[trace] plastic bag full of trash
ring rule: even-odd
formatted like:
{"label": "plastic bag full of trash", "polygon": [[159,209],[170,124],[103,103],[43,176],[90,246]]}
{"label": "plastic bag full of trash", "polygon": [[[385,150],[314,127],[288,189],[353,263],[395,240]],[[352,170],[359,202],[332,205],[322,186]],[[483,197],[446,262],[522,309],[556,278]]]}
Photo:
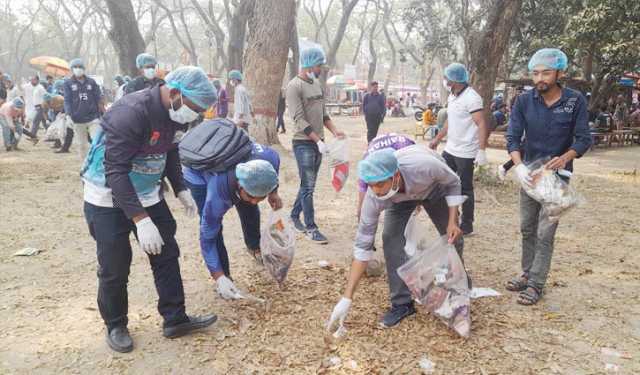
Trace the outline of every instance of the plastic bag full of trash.
{"label": "plastic bag full of trash", "polygon": [[574,207],[583,205],[587,200],[571,186],[568,181],[571,176],[571,172],[564,170],[555,171],[544,168],[547,159],[539,159],[528,164],[527,167],[529,169],[532,180],[531,186],[521,182],[521,185],[526,194],[541,204],[543,208],[543,213],[548,217],[550,221],[558,221],[561,216],[565,214]]}
{"label": "plastic bag full of trash", "polygon": [[327,154],[328,158],[328,164],[331,174],[331,179],[333,188],[337,192],[341,191],[344,186],[349,175],[349,150],[347,138],[341,138],[328,145],[328,150]]}
{"label": "plastic bag full of trash", "polygon": [[439,318],[450,328],[463,337],[469,337],[471,328],[469,287],[467,275],[464,266],[453,245],[449,244],[446,236],[442,236],[425,249],[419,249],[415,256],[398,268],[397,272],[410,290],[413,296],[423,307],[426,311],[433,314]]}
{"label": "plastic bag full of trash", "polygon": [[290,223],[286,219],[282,209],[277,211],[272,211],[269,215],[267,224],[263,229],[261,236],[261,254],[264,266],[281,287],[286,277],[293,260],[295,249],[295,235]]}

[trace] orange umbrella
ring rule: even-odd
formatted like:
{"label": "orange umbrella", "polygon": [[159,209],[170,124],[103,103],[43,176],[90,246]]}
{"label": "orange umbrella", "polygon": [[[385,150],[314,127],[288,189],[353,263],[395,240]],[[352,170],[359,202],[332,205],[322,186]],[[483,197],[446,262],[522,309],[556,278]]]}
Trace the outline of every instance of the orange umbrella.
{"label": "orange umbrella", "polygon": [[45,56],[33,57],[29,62],[31,66],[48,74],[55,76],[64,76],[70,74],[70,68],[68,62],[63,59],[57,57]]}

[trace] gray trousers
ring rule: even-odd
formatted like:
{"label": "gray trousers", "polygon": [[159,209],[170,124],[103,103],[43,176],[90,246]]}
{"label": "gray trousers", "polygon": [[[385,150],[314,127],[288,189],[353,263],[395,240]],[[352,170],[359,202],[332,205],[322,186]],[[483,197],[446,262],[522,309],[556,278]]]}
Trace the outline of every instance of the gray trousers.
{"label": "gray trousers", "polygon": [[[448,223],[449,211],[445,198],[443,197],[438,199],[419,201],[407,201],[394,204],[389,208],[385,210],[384,226],[383,233],[383,246],[388,278],[391,301],[393,306],[408,304],[412,301],[411,293],[405,283],[399,276],[397,272],[398,268],[408,261],[409,258],[404,251],[405,242],[404,231],[411,214],[418,205],[422,205],[436,228],[440,235],[445,235]],[[462,237],[455,244],[456,251],[462,260],[464,241]]]}
{"label": "gray trousers", "polygon": [[521,189],[520,196],[521,232],[522,236],[522,269],[524,274],[528,275],[529,285],[542,289],[545,285],[550,267],[553,251],[555,234],[558,226],[558,222],[551,222],[546,215],[543,215],[541,204],[529,196]]}

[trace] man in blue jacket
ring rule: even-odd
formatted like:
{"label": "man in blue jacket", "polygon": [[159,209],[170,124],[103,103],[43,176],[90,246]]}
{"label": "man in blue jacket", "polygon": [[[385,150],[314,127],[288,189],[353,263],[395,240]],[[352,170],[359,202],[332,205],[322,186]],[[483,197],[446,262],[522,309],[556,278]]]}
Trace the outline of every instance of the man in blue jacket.
{"label": "man in blue jacket", "polygon": [[163,335],[168,338],[175,338],[216,322],[217,316],[188,317],[185,312],[184,292],[178,260],[179,248],[175,239],[176,223],[164,199],[160,181],[165,175],[188,214],[195,215],[196,206],[188,190],[184,185],[177,147],[174,141],[176,130],[195,119],[216,102],[216,93],[203,70],[196,67],[188,66],[176,69],[167,76],[166,83],[130,94],[115,103],[102,118],[101,127],[95,137],[81,174],[84,182],[84,212],[91,236],[96,240],[98,267],[98,307],[107,328],[107,344],[117,352],[130,352],[134,347],[127,328],[128,312],[127,284],[132,255],[129,235],[133,231],[142,249],[148,254],[158,295],[158,310],[164,319]]}
{"label": "man in blue jacket", "polygon": [[[231,280],[228,253],[224,243],[222,222],[225,214],[231,207],[235,206],[239,215],[246,244],[249,250],[256,258],[260,257],[260,212],[257,204],[266,198],[273,209],[278,211],[283,205],[277,191],[280,160],[277,152],[270,147],[254,143],[250,157],[246,163],[242,163],[222,173],[201,172],[188,167],[183,168],[185,180],[197,205],[201,220],[200,227],[200,237],[201,251],[207,267],[216,284],[219,295],[224,299],[235,299],[240,297],[236,288]],[[199,126],[216,125],[205,122]]]}
{"label": "man in blue jacket", "polygon": [[[588,124],[587,101],[580,92],[561,86],[559,81],[567,67],[567,57],[560,49],[546,48],[536,52],[529,61],[528,68],[532,75],[535,88],[519,95],[512,109],[507,132],[507,147],[515,166],[515,171],[519,180],[525,184],[531,184],[530,172],[525,164],[543,158],[551,159],[545,165],[546,169],[557,171],[560,175],[569,176],[573,169],[573,159],[581,157],[590,147],[592,142]],[[521,190],[520,197],[521,230],[522,236],[522,275],[508,282],[506,286],[507,290],[520,292],[518,303],[525,305],[535,305],[541,297],[550,267],[555,235],[558,225],[558,221],[551,221],[542,211],[541,204]],[[521,141],[526,133],[526,142]]]}
{"label": "man in blue jacket", "polygon": [[[64,107],[66,115],[70,117],[73,123],[75,138],[77,140],[79,153],[81,160],[85,159],[89,143],[88,137],[94,137],[98,128],[100,115],[105,112],[103,96],[101,90],[95,80],[85,75],[85,65],[81,59],[77,58],[71,61],[70,65],[72,72],[71,78],[66,79],[64,85]],[[68,151],[63,148],[60,152]]]}

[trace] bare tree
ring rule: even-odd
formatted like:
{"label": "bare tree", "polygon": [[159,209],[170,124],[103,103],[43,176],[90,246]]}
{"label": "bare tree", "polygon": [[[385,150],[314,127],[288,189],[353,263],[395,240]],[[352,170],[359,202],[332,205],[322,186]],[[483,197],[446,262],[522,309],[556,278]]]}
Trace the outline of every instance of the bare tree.
{"label": "bare tree", "polygon": [[378,58],[377,53],[375,48],[375,44],[376,34],[378,30],[379,17],[379,13],[377,13],[374,21],[370,28],[368,38],[368,46],[370,58],[368,69],[367,83],[370,84],[374,79],[377,68],[377,62]]}
{"label": "bare tree", "polygon": [[[198,65],[198,56],[196,47],[185,19],[185,8],[183,5],[182,0],[174,0],[173,3],[175,10],[170,9],[164,4],[163,0],[155,0],[155,3],[162,9],[163,9],[169,21],[175,37],[183,48],[189,55],[189,61],[191,65]],[[179,29],[173,14],[176,13],[181,24],[181,28]]]}
{"label": "bare tree", "polygon": [[225,32],[220,25],[220,20],[224,14],[219,15],[220,18],[216,18],[213,5],[213,0],[208,0],[208,13],[204,10],[197,0],[190,0],[198,14],[207,26],[210,33],[215,39],[216,51],[218,58],[224,66],[228,66],[228,59],[224,49],[225,37]]}
{"label": "bare tree", "polygon": [[235,0],[237,1],[224,0],[225,9],[227,17],[229,38],[228,51],[228,59],[227,70],[235,69],[242,70],[243,54],[245,41],[247,21],[252,14],[255,4],[255,0]]}
{"label": "bare tree", "polygon": [[324,36],[326,45],[329,46],[331,43],[327,26],[327,22],[334,0],[330,0],[324,7],[327,10],[323,10],[323,1],[321,0],[301,0],[302,6],[314,25],[315,29],[313,40],[317,43],[320,43],[320,33]]}
{"label": "bare tree", "polygon": [[133,7],[131,0],[105,0],[107,5],[108,10],[111,23],[111,28],[108,33],[117,54],[121,71],[133,76],[137,75],[137,69],[135,63],[136,56],[145,50],[145,44],[136,22]]}
{"label": "bare tree", "polygon": [[244,64],[247,87],[252,96],[252,102],[255,115],[255,123],[249,128],[252,135],[259,143],[272,144],[279,143],[275,124],[277,104],[286,64],[290,41],[290,35],[294,25],[296,8],[295,0],[260,0],[255,2],[255,7],[248,22],[249,30]]}
{"label": "bare tree", "polygon": [[[359,0],[342,0],[342,14],[334,36],[328,50],[326,58],[327,60],[327,65],[331,68],[335,67],[336,63],[336,56],[341,43],[344,37],[347,26],[352,12]],[[321,76],[321,82],[326,83],[327,73],[326,69]]]}

